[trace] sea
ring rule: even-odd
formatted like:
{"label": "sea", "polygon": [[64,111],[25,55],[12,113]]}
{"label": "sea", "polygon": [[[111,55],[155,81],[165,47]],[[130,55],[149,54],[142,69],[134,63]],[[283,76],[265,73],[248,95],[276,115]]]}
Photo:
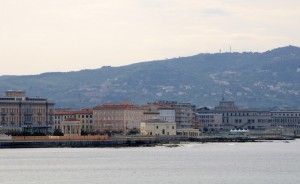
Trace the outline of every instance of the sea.
{"label": "sea", "polygon": [[152,147],[103,148],[59,148],[27,149],[0,149],[0,184],[7,184],[103,184],[199,184],[295,184],[300,183],[300,140],[292,141],[278,141],[246,143],[182,143],[175,147],[167,145],[163,145]]}

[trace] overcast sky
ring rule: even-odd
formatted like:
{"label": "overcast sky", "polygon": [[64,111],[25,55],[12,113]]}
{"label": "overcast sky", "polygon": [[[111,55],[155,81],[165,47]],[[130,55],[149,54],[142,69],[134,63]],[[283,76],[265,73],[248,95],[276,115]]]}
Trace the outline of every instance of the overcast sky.
{"label": "overcast sky", "polygon": [[300,46],[300,0],[294,0],[150,0],[0,0],[0,75],[12,75],[35,74],[52,71],[74,71],[84,69],[100,68],[102,66],[120,66],[138,62],[192,55],[207,52],[212,53],[229,51],[230,45],[233,51],[265,51],[273,48],[291,45]]}

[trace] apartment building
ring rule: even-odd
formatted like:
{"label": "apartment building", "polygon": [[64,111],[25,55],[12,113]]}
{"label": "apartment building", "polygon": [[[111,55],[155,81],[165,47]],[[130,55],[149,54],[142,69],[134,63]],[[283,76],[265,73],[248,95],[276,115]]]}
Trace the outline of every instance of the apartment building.
{"label": "apartment building", "polygon": [[149,103],[147,105],[143,106],[147,111],[156,112],[160,113],[159,114],[159,119],[170,122],[175,122],[176,118],[175,113],[175,108],[172,107],[168,105],[157,104],[153,104]]}
{"label": "apartment building", "polygon": [[4,132],[13,130],[24,131],[37,132],[41,132],[46,134],[50,134],[54,129],[54,121],[53,116],[54,102],[48,100],[44,98],[40,98],[38,97],[34,98],[26,96],[26,91],[6,91],[4,97],[0,97],[0,112],[1,110],[0,119],[0,129]]}
{"label": "apartment building", "polygon": [[195,120],[195,116],[196,106],[190,103],[179,103],[176,101],[155,101],[154,104],[165,105],[171,106],[171,107],[175,109],[175,121],[178,129],[179,128],[192,128],[194,124]]}

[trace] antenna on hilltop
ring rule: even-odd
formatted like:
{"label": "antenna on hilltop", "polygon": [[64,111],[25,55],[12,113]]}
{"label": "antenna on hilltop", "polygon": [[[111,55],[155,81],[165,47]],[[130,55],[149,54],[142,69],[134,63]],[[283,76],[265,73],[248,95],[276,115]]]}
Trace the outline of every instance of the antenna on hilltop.
{"label": "antenna on hilltop", "polygon": [[232,49],[230,45],[230,54],[232,51]]}

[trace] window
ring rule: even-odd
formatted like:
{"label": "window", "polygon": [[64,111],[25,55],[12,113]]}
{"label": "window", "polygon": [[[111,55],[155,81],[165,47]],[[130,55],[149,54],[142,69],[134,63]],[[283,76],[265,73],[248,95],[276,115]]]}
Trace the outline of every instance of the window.
{"label": "window", "polygon": [[158,126],[156,126],[156,129],[158,129]]}

